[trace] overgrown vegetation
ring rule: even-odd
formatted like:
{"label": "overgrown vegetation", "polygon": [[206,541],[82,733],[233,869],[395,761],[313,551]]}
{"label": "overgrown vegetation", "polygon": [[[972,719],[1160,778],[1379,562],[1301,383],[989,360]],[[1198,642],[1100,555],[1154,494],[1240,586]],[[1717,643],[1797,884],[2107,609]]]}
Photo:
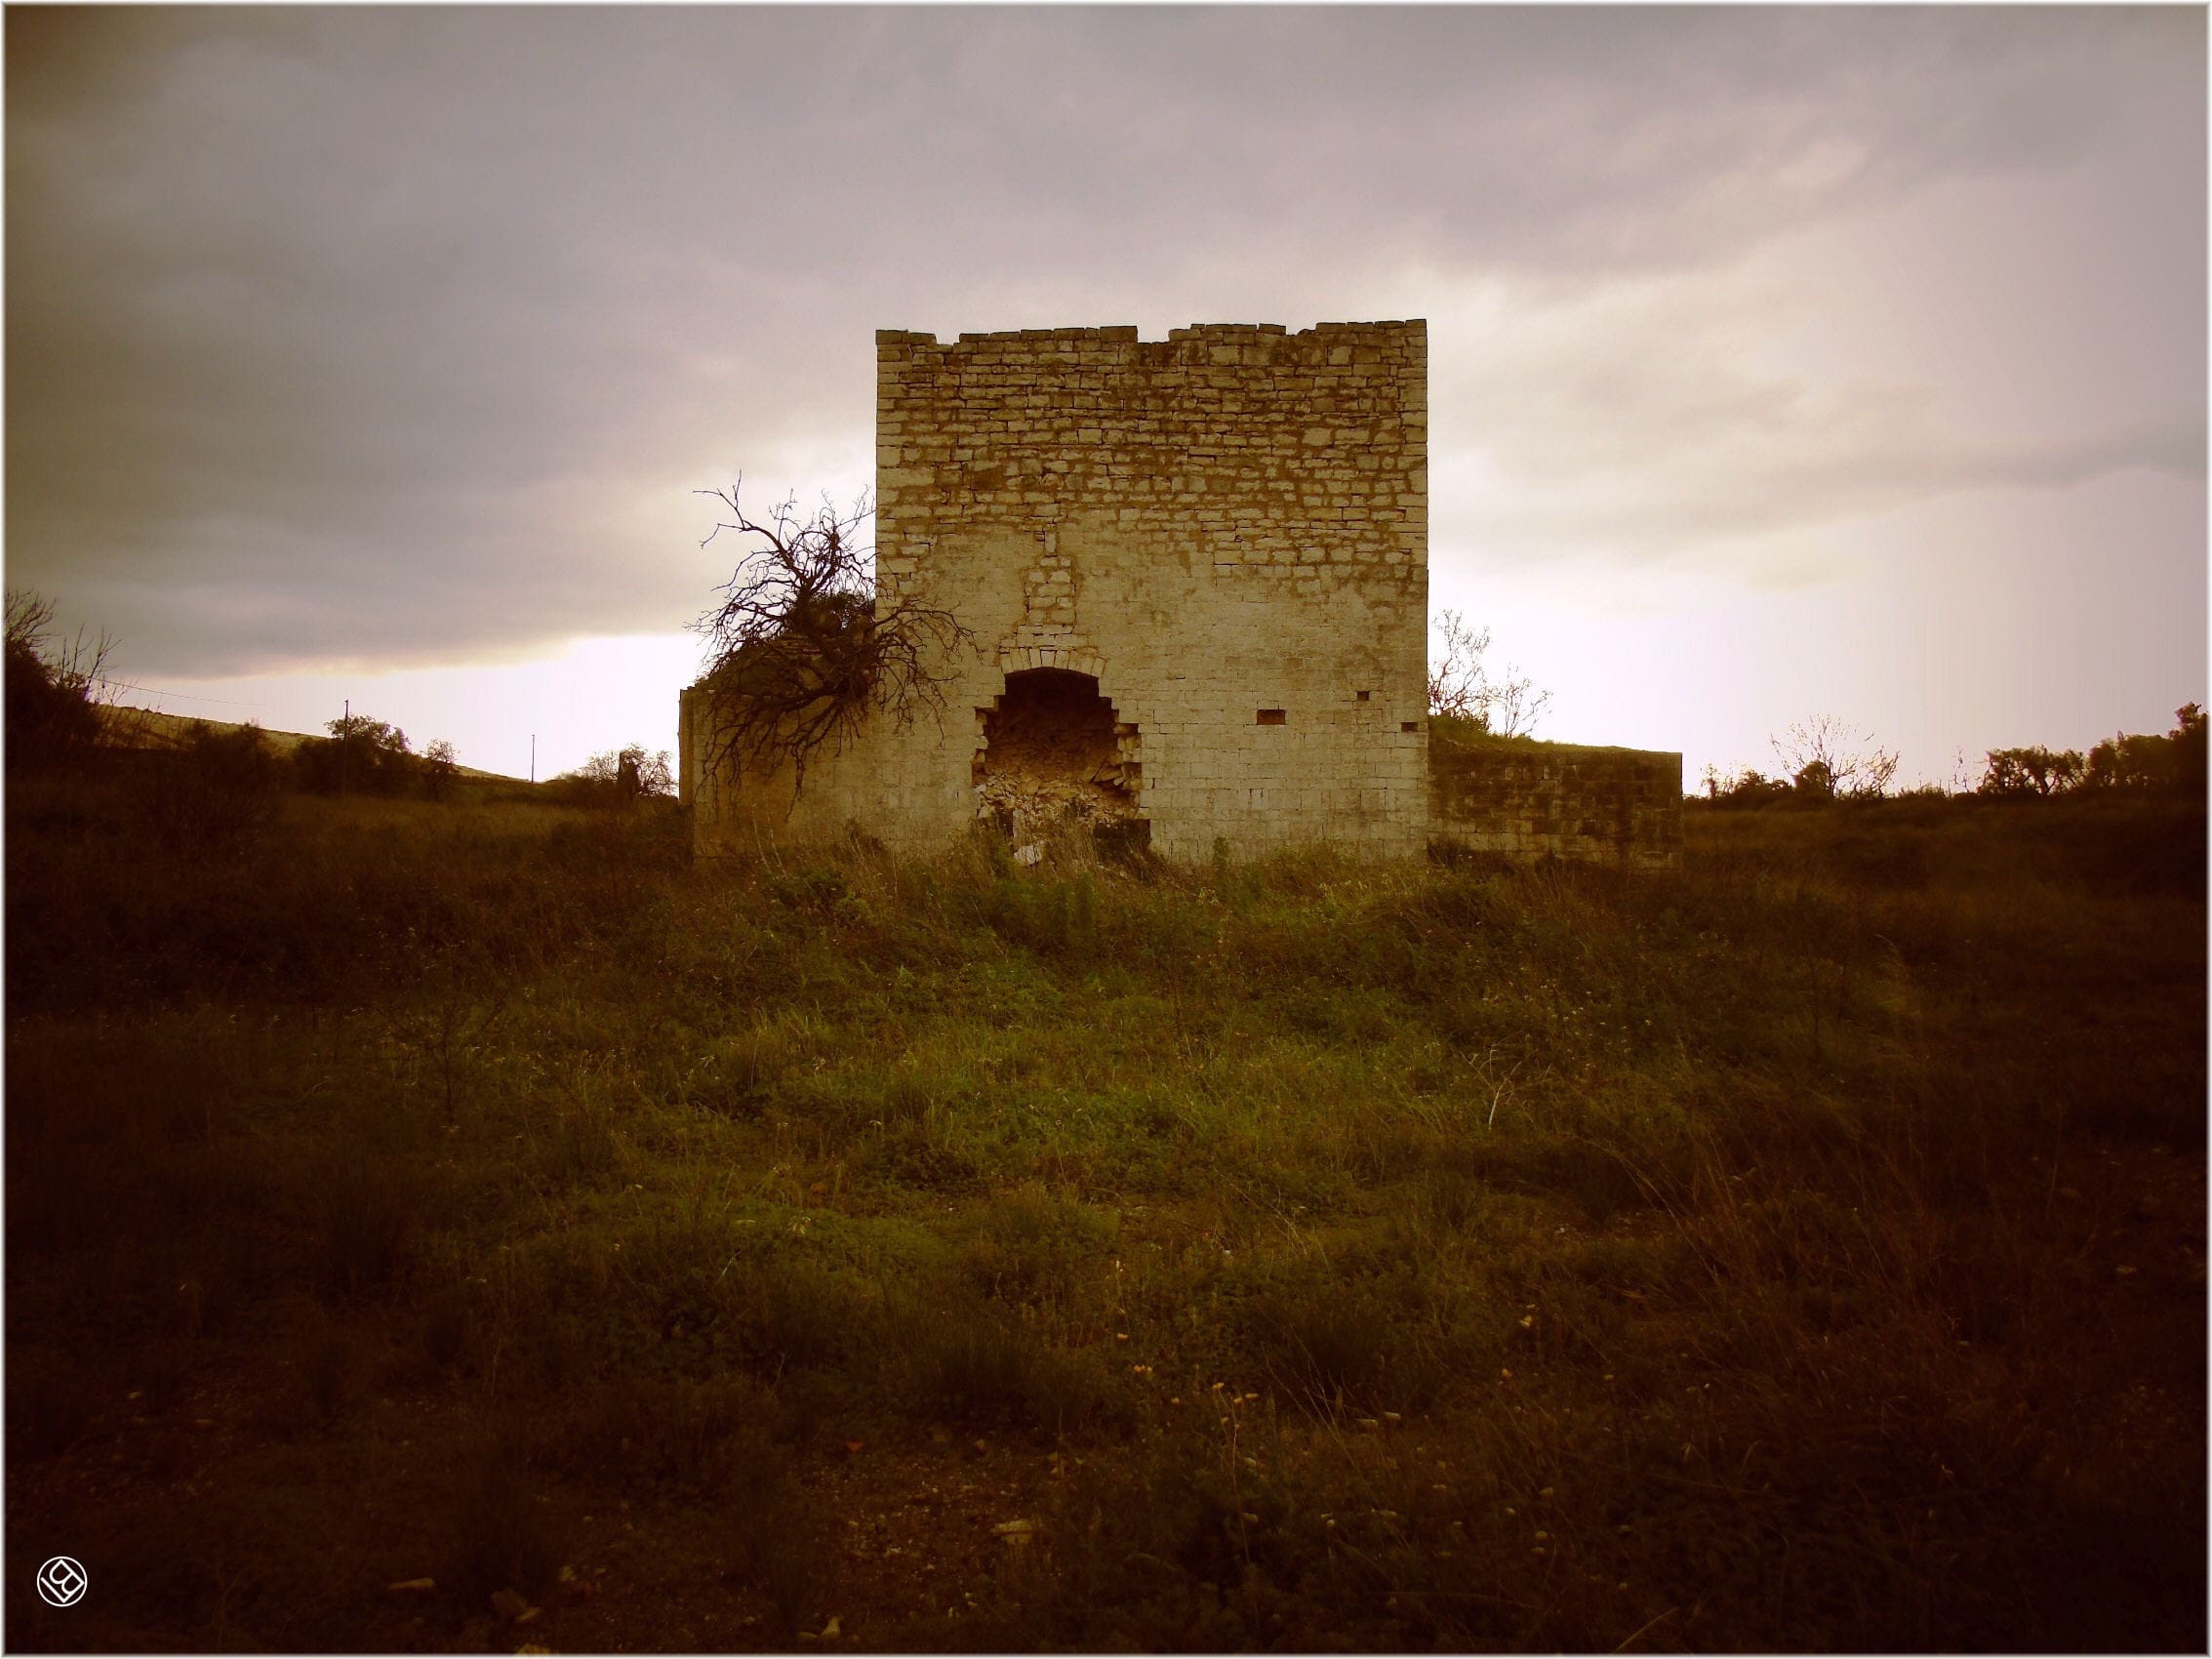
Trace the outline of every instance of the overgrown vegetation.
{"label": "overgrown vegetation", "polygon": [[903,730],[920,712],[941,711],[955,653],[975,648],[968,630],[950,612],[880,584],[864,527],[874,514],[866,497],[843,511],[825,498],[812,516],[801,516],[794,498],[783,502],[761,522],[749,516],[737,486],[707,492],[722,514],[702,546],[728,533],[738,545],[738,562],[717,602],[694,625],[707,644],[708,659],[698,685],[704,700],[704,764],[709,772],[732,775],[789,767],[796,789],[811,758],[825,749],[833,753],[872,717]]}
{"label": "overgrown vegetation", "polygon": [[2087,790],[2130,794],[2162,793],[2201,798],[2206,787],[2206,722],[2203,710],[2192,702],[2176,710],[2176,726],[2165,735],[2121,734],[2092,747],[2086,756],[2075,750],[2055,751],[2040,746],[1990,750],[1979,793],[2042,799]]}
{"label": "overgrown vegetation", "polygon": [[106,667],[113,643],[104,635],[93,640],[81,631],[67,640],[60,637],[53,601],[33,591],[10,589],[5,594],[5,731],[8,767],[12,770],[46,770],[68,763],[90,750],[99,736],[98,706],[108,690]]}
{"label": "overgrown vegetation", "polygon": [[569,804],[609,808],[629,807],[641,801],[674,798],[678,787],[668,751],[648,751],[640,744],[592,755],[582,766],[553,780],[554,794]]}
{"label": "overgrown vegetation", "polygon": [[[2163,796],[2202,802],[2206,789],[2206,725],[2203,711],[2192,702],[2176,710],[2176,726],[2165,735],[2120,734],[2092,748],[2088,754],[2034,746],[1989,750],[1975,794],[2020,801],[2078,795],[2108,798]],[[1705,800],[1735,810],[1786,805],[1823,808],[1835,802],[1878,801],[1891,793],[1898,756],[1831,716],[1795,724],[1772,741],[1784,767],[1774,779],[1749,767],[1730,778],[1709,765],[1702,780]],[[1943,797],[1951,790],[1924,786],[1905,792],[1923,798]]]}
{"label": "overgrown vegetation", "polygon": [[226,844],[148,839],[132,779],[9,790],[7,1216],[10,1571],[65,1549],[91,1567],[94,1594],[64,1614],[10,1598],[15,1647],[786,1647],[826,1628],[864,1648],[2200,1649],[2204,1639],[2204,820],[2191,800],[1902,801],[1822,813],[1699,814],[1678,874],[1539,868],[1368,869],[1317,856],[1119,869],[1059,844],[1031,870],[991,846],[918,864],[868,849],[777,865],[692,868],[680,813],[280,795],[260,833]]}
{"label": "overgrown vegetation", "polygon": [[388,796],[420,791],[424,782],[424,758],[415,754],[404,731],[372,716],[347,714],[327,723],[328,738],[302,742],[292,758],[298,787],[314,792],[333,794],[349,792]]}
{"label": "overgrown vegetation", "polygon": [[[454,802],[465,792],[478,802],[516,797],[510,781],[464,775],[451,742],[434,739],[418,754],[404,731],[388,722],[349,710],[326,723],[327,738],[281,736],[282,749],[258,726],[174,720],[115,703],[106,668],[112,641],[59,638],[53,603],[37,593],[10,591],[7,601],[6,756],[11,786],[30,804],[25,821],[46,827],[86,819],[88,800],[98,800],[111,825],[124,822],[170,849],[235,853],[276,820],[286,793]],[[678,790],[670,755],[633,744],[598,754],[543,787],[545,802],[627,812],[671,800]]]}
{"label": "overgrown vegetation", "polygon": [[1431,719],[1480,735],[1508,739],[1529,739],[1552,697],[1548,689],[1541,689],[1515,666],[1499,674],[1492,673],[1485,660],[1493,641],[1490,628],[1476,628],[1455,610],[1440,612],[1432,626],[1439,650],[1433,650],[1426,693]]}

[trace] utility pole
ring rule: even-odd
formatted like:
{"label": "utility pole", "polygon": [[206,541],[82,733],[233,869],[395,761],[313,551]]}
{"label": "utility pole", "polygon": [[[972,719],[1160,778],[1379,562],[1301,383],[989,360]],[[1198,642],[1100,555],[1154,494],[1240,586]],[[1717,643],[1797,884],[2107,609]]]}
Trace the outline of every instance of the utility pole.
{"label": "utility pole", "polygon": [[345,699],[344,704],[344,712],[342,725],[341,783],[342,799],[347,792],[347,778],[350,749],[350,699]]}
{"label": "utility pole", "polygon": [[530,782],[535,785],[535,736],[533,732],[531,740]]}

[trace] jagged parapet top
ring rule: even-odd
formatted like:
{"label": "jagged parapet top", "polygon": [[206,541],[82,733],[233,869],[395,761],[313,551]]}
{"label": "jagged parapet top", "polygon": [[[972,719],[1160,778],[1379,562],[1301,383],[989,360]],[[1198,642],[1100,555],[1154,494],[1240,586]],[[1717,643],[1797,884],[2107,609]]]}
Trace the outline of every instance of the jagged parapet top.
{"label": "jagged parapet top", "polygon": [[1246,360],[1244,353],[1255,352],[1279,361],[1331,350],[1388,351],[1400,346],[1411,356],[1426,356],[1426,318],[1395,321],[1328,322],[1292,334],[1280,323],[1206,323],[1172,329],[1165,341],[1143,341],[1135,325],[1027,329],[991,333],[963,333],[953,341],[941,343],[933,333],[888,329],[876,331],[879,360],[889,362],[914,357],[996,359],[1029,357],[1044,359],[1124,358],[1139,361],[1211,360],[1226,362]]}

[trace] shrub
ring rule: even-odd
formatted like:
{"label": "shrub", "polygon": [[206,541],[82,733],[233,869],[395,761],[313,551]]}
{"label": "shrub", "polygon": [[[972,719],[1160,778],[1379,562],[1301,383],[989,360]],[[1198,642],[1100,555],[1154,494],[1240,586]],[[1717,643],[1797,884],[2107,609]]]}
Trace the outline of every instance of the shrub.
{"label": "shrub", "polygon": [[257,726],[247,725],[219,731],[195,721],[181,750],[156,757],[147,808],[154,830],[164,844],[187,850],[232,851],[262,833],[280,810],[285,770]]}
{"label": "shrub", "polygon": [[768,894],[781,907],[820,918],[826,918],[835,914],[849,896],[850,888],[846,876],[835,869],[823,868],[774,877],[769,883]]}
{"label": "shrub", "polygon": [[1985,774],[1977,789],[1981,794],[2048,796],[2071,791],[2082,785],[2086,768],[2083,756],[2076,750],[2054,751],[2040,746],[1991,750],[1987,753]]}
{"label": "shrub", "polygon": [[100,728],[98,698],[101,690],[108,641],[88,644],[82,635],[64,645],[55,634],[53,602],[34,592],[10,590],[5,599],[5,677],[4,692],[7,764],[10,772],[58,770],[83,761],[97,742]]}
{"label": "shrub", "polygon": [[449,797],[459,773],[459,767],[455,749],[448,740],[438,739],[428,745],[422,757],[422,776],[425,795],[431,800],[442,801]]}
{"label": "shrub", "polygon": [[602,809],[628,808],[641,800],[673,798],[678,789],[667,751],[650,752],[635,743],[622,749],[593,755],[581,766],[550,781],[555,796],[572,805]]}
{"label": "shrub", "polygon": [[412,753],[405,732],[373,716],[346,716],[327,722],[328,739],[311,739],[299,745],[291,756],[298,786],[307,791],[326,794],[342,792],[388,796],[410,791],[422,777],[422,761]]}

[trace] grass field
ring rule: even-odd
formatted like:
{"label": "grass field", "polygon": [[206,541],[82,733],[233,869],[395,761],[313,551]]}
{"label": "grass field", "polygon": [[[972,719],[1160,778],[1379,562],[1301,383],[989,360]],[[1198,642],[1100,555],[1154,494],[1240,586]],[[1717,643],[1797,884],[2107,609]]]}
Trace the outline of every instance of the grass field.
{"label": "grass field", "polygon": [[[14,786],[7,844],[7,1642],[22,1648],[1721,1648],[2202,1650],[2205,1637],[2205,818],[2193,804],[1911,802],[1814,812],[1691,813],[1681,872],[1357,867],[1314,856],[1129,872],[1066,856],[1018,871],[983,848],[929,864],[849,853],[781,866],[693,868],[681,815],[297,799],[255,840],[200,851],[151,844],[120,796]],[[86,1600],[56,1612],[26,1588],[55,1553],[90,1569]]]}

